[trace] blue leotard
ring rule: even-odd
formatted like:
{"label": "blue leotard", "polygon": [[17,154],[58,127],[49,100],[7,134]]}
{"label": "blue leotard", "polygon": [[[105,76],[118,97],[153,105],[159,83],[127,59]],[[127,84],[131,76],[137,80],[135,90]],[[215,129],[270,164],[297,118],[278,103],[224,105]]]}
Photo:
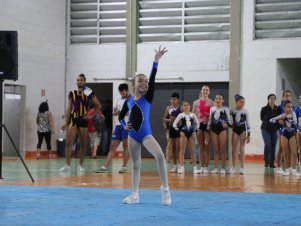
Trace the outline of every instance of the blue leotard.
{"label": "blue leotard", "polygon": [[150,113],[153,99],[154,95],[154,90],[155,78],[157,71],[158,63],[154,61],[148,84],[148,90],[146,94],[141,97],[137,100],[136,100],[131,96],[126,100],[120,113],[118,118],[121,124],[125,127],[126,123],[125,119],[125,115],[129,112],[129,121],[132,125],[132,129],[129,132],[129,136],[134,139],[138,142],[141,143],[145,137],[152,134],[150,123]]}
{"label": "blue leotard", "polygon": [[298,130],[301,126],[301,106],[297,106],[299,107],[296,107],[295,112],[298,122],[298,124],[297,128]]}

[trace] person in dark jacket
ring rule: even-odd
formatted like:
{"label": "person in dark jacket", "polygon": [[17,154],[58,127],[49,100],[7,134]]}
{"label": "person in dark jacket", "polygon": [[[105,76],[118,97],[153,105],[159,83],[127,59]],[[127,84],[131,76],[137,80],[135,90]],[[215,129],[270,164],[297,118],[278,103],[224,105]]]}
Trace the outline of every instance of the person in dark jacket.
{"label": "person in dark jacket", "polygon": [[262,135],[264,142],[264,153],[265,167],[275,168],[274,162],[275,158],[275,154],[276,146],[278,136],[277,134],[278,126],[277,122],[276,124],[270,123],[270,119],[279,115],[280,113],[278,108],[275,103],[276,99],[276,95],[272,94],[271,94],[269,95],[268,96],[268,103],[266,106],[262,107],[260,115],[262,123],[261,127]]}

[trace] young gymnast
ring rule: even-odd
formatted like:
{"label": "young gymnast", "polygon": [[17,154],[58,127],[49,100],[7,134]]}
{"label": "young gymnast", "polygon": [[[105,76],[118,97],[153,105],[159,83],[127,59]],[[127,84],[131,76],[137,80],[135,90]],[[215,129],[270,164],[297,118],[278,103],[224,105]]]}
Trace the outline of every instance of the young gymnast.
{"label": "young gymnast", "polygon": [[[154,96],[155,82],[155,78],[157,71],[159,59],[168,51],[164,48],[161,51],[161,45],[158,50],[156,50],[155,58],[149,80],[145,74],[139,74],[133,78],[134,95],[127,98],[119,115],[119,120],[125,129],[129,130],[128,145],[129,143],[129,151],[132,161],[133,168],[132,179],[133,192],[123,200],[123,204],[134,204],[140,202],[139,197],[140,169],[141,169],[141,148],[142,143],[148,151],[155,157],[162,185],[160,187],[163,205],[171,205],[171,198],[167,175],[166,162],[162,149],[158,143],[152,135],[150,124],[150,113]],[[129,111],[129,120],[127,123],[124,119]]]}
{"label": "young gymnast", "polygon": [[[278,134],[279,139],[278,139],[280,142],[277,155],[277,173],[282,174],[284,173],[282,166],[283,154],[283,150],[281,142],[281,129],[277,132],[279,132],[279,136]],[[283,114],[284,112],[284,103],[287,101],[291,101],[292,97],[292,94],[290,90],[285,90],[283,93],[282,97],[282,101],[281,103],[278,107],[278,112],[279,114]],[[284,121],[283,120],[279,120],[278,122],[281,126],[284,125]],[[291,160],[289,160],[289,165],[291,165]],[[293,110],[295,110],[295,108],[293,105]]]}
{"label": "young gymnast", "polygon": [[210,139],[205,139],[205,134],[207,127],[209,117],[210,109],[214,104],[214,103],[209,97],[210,93],[210,89],[209,86],[203,86],[199,95],[199,99],[193,102],[193,108],[192,112],[195,113],[198,118],[200,125],[199,129],[197,132],[196,136],[198,141],[200,157],[200,173],[204,173],[205,174],[209,173],[210,151],[209,152],[210,143]]}
{"label": "young gymnast", "polygon": [[[271,119],[270,120],[271,123],[275,123],[280,121],[280,120],[284,122],[280,129],[281,135],[281,141],[282,149],[284,153],[284,165],[285,169],[283,173],[282,174],[283,176],[287,176],[291,173],[294,175],[300,175],[297,173],[296,166],[297,152],[296,131],[297,125],[298,123],[296,115],[294,111],[293,110],[293,106],[291,101],[285,101],[283,105],[284,109],[284,113],[278,116]],[[290,167],[292,164],[292,172],[290,172]]]}
{"label": "young gymnast", "polygon": [[172,126],[174,121],[181,112],[181,105],[179,104],[180,100],[180,95],[177,93],[172,93],[171,97],[170,98],[170,106],[167,107],[165,111],[164,119],[163,119],[166,124],[167,124],[169,132],[169,143],[171,146],[173,161],[173,168],[168,172],[172,173],[176,173],[178,168],[179,155],[180,145],[180,133]]}
{"label": "young gymnast", "polygon": [[[224,98],[223,94],[217,94],[215,100],[215,106],[211,107],[210,112],[207,129],[206,139],[209,139],[209,130],[212,143],[214,147],[214,161],[215,169],[210,172],[210,173],[214,174],[218,173],[222,174],[226,174],[226,161],[227,155],[226,151],[227,137],[227,131],[228,127],[232,125],[232,121],[230,117],[230,113],[228,107],[223,106]],[[218,171],[218,164],[220,152],[222,159],[222,168]]]}
{"label": "young gymnast", "polygon": [[180,131],[180,165],[178,170],[178,174],[184,174],[185,171],[184,166],[184,157],[187,144],[188,143],[190,154],[192,160],[193,166],[193,173],[196,174],[200,173],[200,172],[197,168],[194,150],[195,140],[195,132],[199,127],[199,123],[198,119],[194,113],[190,112],[190,108],[191,108],[190,104],[187,100],[183,100],[185,101],[182,101],[183,112],[178,115],[173,124],[173,126],[176,130]]}
{"label": "young gymnast", "polygon": [[236,173],[236,151],[238,143],[239,141],[240,145],[239,152],[240,163],[240,167],[241,167],[239,172],[241,175],[244,174],[244,170],[245,150],[245,143],[249,143],[250,141],[250,133],[249,116],[248,111],[244,108],[245,102],[245,98],[240,95],[236,95],[235,98],[236,105],[235,107],[231,112],[231,114],[233,122],[232,129],[233,130],[232,137],[232,167],[230,170],[230,174]]}

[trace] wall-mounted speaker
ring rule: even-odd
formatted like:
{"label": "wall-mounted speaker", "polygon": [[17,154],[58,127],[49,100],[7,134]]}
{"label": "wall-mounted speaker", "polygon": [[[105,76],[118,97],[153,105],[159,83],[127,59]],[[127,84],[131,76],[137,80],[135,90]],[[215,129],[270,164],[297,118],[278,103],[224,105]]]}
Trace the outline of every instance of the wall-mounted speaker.
{"label": "wall-mounted speaker", "polygon": [[3,80],[17,80],[18,78],[18,35],[17,31],[0,31],[0,79]]}

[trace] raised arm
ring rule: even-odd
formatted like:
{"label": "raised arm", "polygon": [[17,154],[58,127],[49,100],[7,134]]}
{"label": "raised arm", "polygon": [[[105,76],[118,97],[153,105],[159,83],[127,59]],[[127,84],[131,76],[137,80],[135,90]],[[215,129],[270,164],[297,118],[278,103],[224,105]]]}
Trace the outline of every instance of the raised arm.
{"label": "raised arm", "polygon": [[155,87],[154,88],[155,83],[155,79],[158,67],[158,64],[160,59],[167,51],[165,47],[161,50],[161,46],[160,45],[158,50],[155,50],[155,55],[153,65],[150,76],[148,86],[148,90],[146,94],[145,95],[146,100],[151,103],[153,99],[154,95],[154,91]]}

